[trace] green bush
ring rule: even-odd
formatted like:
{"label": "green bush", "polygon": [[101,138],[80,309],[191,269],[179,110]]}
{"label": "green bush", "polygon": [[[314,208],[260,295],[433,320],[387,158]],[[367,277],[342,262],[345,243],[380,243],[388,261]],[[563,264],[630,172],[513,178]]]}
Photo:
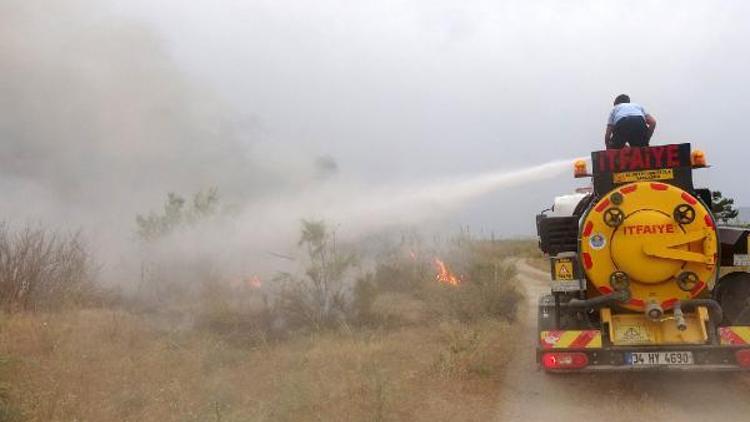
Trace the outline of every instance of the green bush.
{"label": "green bush", "polygon": [[192,198],[192,202],[188,204],[186,199],[175,193],[169,193],[163,207],[163,212],[159,214],[152,211],[148,215],[136,215],[136,233],[142,240],[152,241],[170,234],[178,228],[192,225],[218,214],[219,210],[220,200],[218,189],[214,187],[204,191],[197,192]]}

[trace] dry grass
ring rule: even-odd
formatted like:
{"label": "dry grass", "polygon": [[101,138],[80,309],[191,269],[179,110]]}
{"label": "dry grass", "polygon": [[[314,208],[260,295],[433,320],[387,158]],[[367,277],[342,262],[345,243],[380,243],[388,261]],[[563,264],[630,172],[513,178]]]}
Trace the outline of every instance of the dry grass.
{"label": "dry grass", "polygon": [[[522,298],[514,282],[515,269],[503,263],[506,257],[528,250],[528,243],[464,241],[461,247],[444,252],[449,265],[465,277],[458,287],[439,283],[429,253],[417,260],[398,249],[379,259],[373,271],[357,280],[329,323],[294,324],[298,309],[258,288],[224,286],[209,273],[194,273],[201,281],[188,290],[167,284],[157,302],[135,297],[97,308],[69,307],[0,313],[0,421],[28,420],[33,421],[213,421],[486,420],[494,415],[503,372],[517,329],[512,323]],[[316,290],[298,290],[299,300],[320,298]],[[315,276],[331,268],[312,265],[306,272]]]}
{"label": "dry grass", "polygon": [[345,330],[296,337],[286,342],[251,347],[232,344],[198,331],[172,332],[159,331],[142,318],[128,313],[97,310],[83,310],[61,314],[19,314],[1,317],[0,326],[0,354],[6,393],[1,415],[6,420],[56,421],[81,420],[112,421],[303,420],[482,420],[492,415],[505,358],[503,351],[513,328],[505,323],[489,319],[467,324],[448,321],[393,330]]}
{"label": "dry grass", "polygon": [[[435,278],[436,270],[431,258],[432,253],[420,253],[421,258],[415,258],[403,253],[381,259],[372,273],[358,280],[354,290],[354,321],[366,325],[407,325],[424,319],[452,319],[468,322],[491,318],[514,321],[522,295],[515,280],[516,270],[514,266],[507,263],[507,259],[529,248],[530,241],[472,241],[461,240],[461,248],[456,248],[440,253],[452,272],[459,275],[462,281],[456,286],[437,282]],[[378,301],[388,297],[388,308]],[[397,313],[394,308],[404,308]]]}
{"label": "dry grass", "polygon": [[526,262],[531,266],[544,272],[549,272],[551,267],[550,266],[550,259],[546,257],[531,257],[526,259]]}
{"label": "dry grass", "polygon": [[542,253],[538,246],[537,239],[509,239],[495,242],[477,242],[477,245],[492,254],[502,254],[505,256],[511,256],[525,258],[526,262],[531,266],[546,272],[550,272],[550,263],[549,258]]}

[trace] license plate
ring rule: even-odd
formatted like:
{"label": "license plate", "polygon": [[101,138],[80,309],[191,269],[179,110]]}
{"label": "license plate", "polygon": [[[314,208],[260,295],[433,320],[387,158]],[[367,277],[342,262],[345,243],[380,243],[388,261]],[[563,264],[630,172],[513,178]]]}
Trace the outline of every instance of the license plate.
{"label": "license plate", "polygon": [[626,355],[626,361],[629,365],[636,366],[649,366],[672,365],[692,365],[694,362],[692,352],[684,351],[675,351],[671,352],[633,352]]}

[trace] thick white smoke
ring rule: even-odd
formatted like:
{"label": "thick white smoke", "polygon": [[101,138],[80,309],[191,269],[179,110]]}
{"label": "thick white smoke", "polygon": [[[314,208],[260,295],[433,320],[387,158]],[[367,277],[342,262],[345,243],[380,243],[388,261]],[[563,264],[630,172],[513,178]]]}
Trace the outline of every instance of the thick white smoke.
{"label": "thick white smoke", "polygon": [[[338,238],[344,242],[351,242],[383,232],[414,227],[435,227],[447,222],[459,211],[483,196],[500,193],[504,190],[521,186],[532,186],[540,181],[554,178],[570,170],[573,160],[561,160],[519,169],[500,171],[418,184],[372,186],[353,183],[347,184],[334,180],[290,194],[284,193],[245,203],[239,214],[213,225],[177,235],[171,244],[185,254],[201,256],[209,253],[220,266],[241,273],[259,273],[266,276],[288,262],[274,259],[274,253],[293,257],[296,253],[295,245],[302,219],[322,220],[331,228],[336,230]],[[444,226],[446,233],[454,226]]]}
{"label": "thick white smoke", "polygon": [[10,0],[0,3],[0,70],[3,93],[0,99],[0,184],[4,197],[0,205],[0,219],[19,224],[29,222],[67,229],[82,227],[93,244],[106,271],[125,281],[137,272],[140,246],[135,235],[135,214],[159,210],[168,191],[187,196],[212,186],[218,187],[223,202],[236,208],[233,216],[173,234],[159,250],[190,261],[197,257],[215,261],[217,266],[239,272],[273,272],[279,263],[270,258],[269,250],[294,255],[300,219],[324,219],[343,240],[352,240],[388,229],[444,222],[482,195],[556,176],[569,167],[569,160],[526,168],[417,183],[396,184],[356,181],[332,159],[278,145],[258,132],[258,119],[228,107],[210,93],[188,80],[171,58],[162,40],[148,26],[108,14],[105,5],[85,0],[44,3]]}

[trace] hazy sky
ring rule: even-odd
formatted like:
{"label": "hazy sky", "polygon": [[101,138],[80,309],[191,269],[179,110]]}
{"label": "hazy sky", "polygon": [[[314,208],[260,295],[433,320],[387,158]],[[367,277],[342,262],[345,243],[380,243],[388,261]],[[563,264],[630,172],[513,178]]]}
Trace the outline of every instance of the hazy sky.
{"label": "hazy sky", "polygon": [[[7,213],[54,202],[100,203],[109,197],[127,219],[134,211],[156,207],[167,190],[187,191],[216,184],[229,192],[303,183],[313,157],[327,154],[337,161],[342,179],[369,185],[419,183],[452,176],[522,167],[582,155],[601,148],[605,121],[615,95],[625,92],[659,120],[654,143],[690,141],[704,150],[714,166],[696,179],[737,198],[739,204],[750,205],[745,169],[750,146],[743,133],[750,105],[749,3],[742,1],[454,1],[432,0],[340,1],[138,0],[64,1],[4,0],[0,7],[0,62],[6,94],[0,101],[2,186],[15,204],[4,204]],[[498,192],[479,202],[470,202],[454,222],[510,235],[533,233],[533,214],[550,203],[553,196],[581,184],[567,177]]]}
{"label": "hazy sky", "polygon": [[[323,1],[177,1],[145,2],[137,7],[129,0],[119,6],[146,19],[158,28],[170,50],[191,76],[209,84],[241,111],[257,117],[268,140],[314,150],[324,149],[364,173],[391,172],[422,175],[424,171],[470,170],[578,154],[601,146],[602,127],[614,96],[626,91],[658,118],[657,142],[690,140],[707,150],[721,173],[729,175],[739,171],[738,149],[742,149],[741,121],[750,102],[746,80],[749,68],[750,5],[741,1],[644,1],[637,3],[602,1]],[[728,191],[742,193],[737,177],[721,177]]]}
{"label": "hazy sky", "polygon": [[750,103],[750,51],[748,47],[750,7],[746,1],[643,1],[636,3],[608,1],[319,1],[168,1],[135,3],[131,0],[119,3],[121,10],[146,19],[157,27],[172,54],[191,76],[209,85],[236,108],[257,120],[263,141],[314,153],[325,151],[340,160],[342,168],[369,179],[427,178],[435,174],[494,169],[583,154],[602,146],[602,129],[614,95],[627,92],[659,120],[655,143],[691,141],[706,151],[715,168],[709,171],[714,185],[750,204],[750,192],[740,176],[750,145],[744,138],[744,123]]}

